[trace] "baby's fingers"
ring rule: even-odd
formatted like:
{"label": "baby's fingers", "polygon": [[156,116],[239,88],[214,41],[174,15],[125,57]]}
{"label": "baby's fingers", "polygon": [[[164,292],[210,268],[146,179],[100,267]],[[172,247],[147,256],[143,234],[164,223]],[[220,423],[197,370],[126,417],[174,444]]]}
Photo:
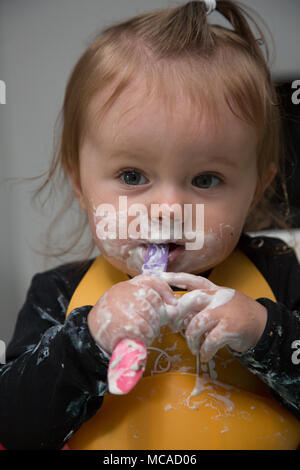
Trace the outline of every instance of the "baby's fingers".
{"label": "baby's fingers", "polygon": [[186,341],[189,348],[194,355],[199,354],[200,345],[203,340],[201,336],[210,331],[218,324],[219,320],[208,310],[207,311],[203,311],[197,314],[190,322],[185,332]]}
{"label": "baby's fingers", "polygon": [[141,287],[148,286],[155,290],[161,297],[165,303],[173,305],[177,305],[177,300],[171,288],[166,281],[162,280],[158,275],[148,274],[142,274],[136,276],[128,282],[131,284]]}
{"label": "baby's fingers", "polygon": [[187,293],[178,299],[177,309],[178,311],[177,315],[172,318],[170,324],[174,332],[175,331],[180,331],[186,328],[194,317],[211,302],[211,295],[208,293],[201,290],[194,290]]}
{"label": "baby's fingers", "polygon": [[216,285],[204,277],[197,275],[192,274],[183,272],[176,273],[172,272],[163,272],[159,273],[159,277],[170,285],[187,290],[199,289],[214,290],[218,289],[219,286]]}
{"label": "baby's fingers", "polygon": [[200,352],[200,358],[202,362],[206,362],[210,361],[217,352],[217,351],[230,343],[234,341],[239,341],[239,335],[236,333],[228,332],[226,326],[224,322],[220,321],[216,327],[212,329],[212,330],[207,336],[201,347]]}

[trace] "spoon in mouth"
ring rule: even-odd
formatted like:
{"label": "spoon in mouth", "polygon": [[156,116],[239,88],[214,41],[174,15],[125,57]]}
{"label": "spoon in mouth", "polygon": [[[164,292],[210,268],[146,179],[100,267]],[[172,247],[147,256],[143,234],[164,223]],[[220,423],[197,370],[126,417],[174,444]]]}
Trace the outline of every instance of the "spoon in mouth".
{"label": "spoon in mouth", "polygon": [[[147,352],[147,348],[142,342],[125,338],[118,343],[114,349],[109,363],[108,372],[108,384],[109,392],[113,394],[121,395],[129,393],[143,375],[146,366]],[[169,244],[150,244],[147,250],[146,257],[142,269],[142,274],[152,274],[166,271],[168,262]]]}

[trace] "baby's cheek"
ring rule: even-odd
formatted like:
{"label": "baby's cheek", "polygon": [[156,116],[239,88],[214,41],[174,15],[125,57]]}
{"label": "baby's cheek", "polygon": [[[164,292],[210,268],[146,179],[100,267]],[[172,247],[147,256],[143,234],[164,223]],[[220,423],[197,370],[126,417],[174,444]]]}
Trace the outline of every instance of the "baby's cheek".
{"label": "baby's cheek", "polygon": [[121,257],[124,251],[124,246],[129,245],[126,239],[120,237],[119,222],[118,218],[120,213],[113,211],[109,212],[103,211],[101,203],[97,206],[90,204],[90,209],[88,213],[89,222],[94,241],[101,252],[108,256]]}

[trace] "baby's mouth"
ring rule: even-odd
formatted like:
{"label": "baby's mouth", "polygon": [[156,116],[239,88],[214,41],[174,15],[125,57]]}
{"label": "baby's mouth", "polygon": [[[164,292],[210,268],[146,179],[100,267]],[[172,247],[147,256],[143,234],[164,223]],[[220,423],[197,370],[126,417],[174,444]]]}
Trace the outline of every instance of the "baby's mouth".
{"label": "baby's mouth", "polygon": [[[168,259],[168,263],[170,263],[174,261],[180,256],[182,255],[185,250],[185,245],[183,244],[184,245],[173,243],[168,243],[169,247]],[[142,245],[143,255],[144,259],[145,259],[147,251],[149,244],[144,244]]]}

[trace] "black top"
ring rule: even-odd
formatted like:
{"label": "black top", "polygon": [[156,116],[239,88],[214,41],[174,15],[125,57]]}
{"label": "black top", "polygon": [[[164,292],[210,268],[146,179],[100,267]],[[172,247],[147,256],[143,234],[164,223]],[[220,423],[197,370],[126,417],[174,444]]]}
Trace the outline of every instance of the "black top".
{"label": "black top", "polygon": [[[7,364],[0,366],[0,444],[9,449],[60,449],[83,423],[97,412],[107,390],[107,370],[109,358],[96,344],[88,329],[87,316],[92,306],[84,306],[73,310],[66,320],[67,307],[75,289],[94,260],[90,260],[83,268],[77,263],[66,264],[34,276],[24,305],[19,314],[13,337],[7,349]],[[274,302],[266,298],[255,299],[267,308],[268,318],[264,332],[256,347],[244,354],[230,352],[250,370],[266,383],[279,401],[300,419],[300,348],[298,355],[294,341],[300,340],[300,266],[294,251],[279,239],[268,237],[253,237],[243,234],[238,246],[254,263],[268,282],[278,301]]]}

